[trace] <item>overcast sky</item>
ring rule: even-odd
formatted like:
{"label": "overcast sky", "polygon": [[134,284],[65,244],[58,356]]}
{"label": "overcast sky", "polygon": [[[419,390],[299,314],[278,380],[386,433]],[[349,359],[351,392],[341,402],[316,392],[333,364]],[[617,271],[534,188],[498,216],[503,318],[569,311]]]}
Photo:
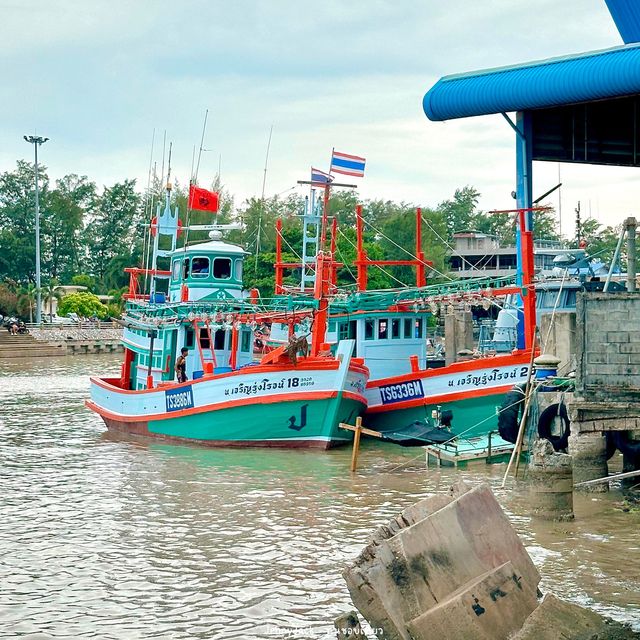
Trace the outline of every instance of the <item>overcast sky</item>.
{"label": "overcast sky", "polygon": [[[327,169],[331,148],[367,157],[367,171],[358,191],[363,198],[381,198],[432,206],[452,195],[456,187],[473,184],[482,194],[482,209],[511,207],[515,176],[514,134],[500,115],[439,123],[428,122],[420,105],[425,92],[443,75],[614,46],[622,42],[603,0],[326,0],[316,3],[293,0],[183,0],[179,2],[127,0],[0,0],[0,171],[13,169],[17,158],[31,159],[33,150],[21,137],[34,132],[51,138],[40,153],[53,178],[69,173],[85,174],[102,186],[132,176],[145,187],[154,127],[156,141],[154,159],[160,164],[163,131],[173,143],[173,171],[183,183],[189,180],[193,147],[199,143],[205,109],[210,109],[199,183],[206,184],[216,175],[220,155],[223,181],[239,205],[245,197],[260,195],[269,127],[274,124],[265,194],[271,195],[291,189],[297,179],[308,179],[309,166]],[[610,225],[639,212],[638,170],[561,165],[563,230],[573,229],[573,209],[579,199],[584,213]],[[558,164],[534,164],[534,196],[557,183]]]}

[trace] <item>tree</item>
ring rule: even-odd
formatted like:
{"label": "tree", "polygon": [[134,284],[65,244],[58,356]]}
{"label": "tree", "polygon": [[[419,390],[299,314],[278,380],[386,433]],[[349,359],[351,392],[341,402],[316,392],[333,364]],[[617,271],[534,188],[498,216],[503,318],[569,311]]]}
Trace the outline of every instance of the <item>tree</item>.
{"label": "tree", "polygon": [[98,297],[94,294],[87,292],[79,292],[66,295],[61,300],[58,306],[58,314],[61,316],[66,316],[70,313],[76,313],[79,317],[90,318],[96,316],[102,318],[107,317],[107,307],[101,303]]}
{"label": "tree", "polygon": [[18,315],[18,295],[16,292],[14,283],[7,282],[3,283],[0,283],[0,315],[9,316]]}
{"label": "tree", "polygon": [[85,231],[85,239],[89,251],[87,262],[90,272],[102,284],[113,285],[113,282],[105,283],[105,278],[113,261],[117,260],[119,265],[123,263],[130,265],[136,264],[142,248],[140,229],[137,225],[142,221],[141,200],[140,194],[135,191],[135,180],[126,180],[109,188],[105,188],[101,196],[97,199],[96,208]]}
{"label": "tree", "polygon": [[64,296],[60,288],[60,283],[56,278],[52,278],[47,284],[42,287],[43,300],[47,303],[50,323],[53,319],[53,301],[54,299],[59,301]]}
{"label": "tree", "polygon": [[622,229],[622,224],[615,227],[608,226],[604,228],[593,218],[589,218],[583,222],[582,229],[582,237],[586,244],[586,249],[588,254],[605,263],[611,264],[615,251]]}
{"label": "tree", "polygon": [[70,282],[73,285],[86,287],[89,292],[93,292],[96,287],[96,283],[95,278],[87,274],[82,273],[72,276]]}
{"label": "tree", "polygon": [[[10,277],[22,283],[35,280],[35,211],[34,164],[19,160],[15,171],[0,174],[0,277]],[[39,166],[41,212],[46,211],[48,196],[48,178],[45,166]]]}
{"label": "tree", "polygon": [[28,283],[21,291],[18,297],[18,309],[21,313],[21,315],[26,315],[25,308],[29,316],[29,322],[33,324],[33,315],[35,307],[37,303],[37,298],[38,290],[34,283]]}
{"label": "tree", "polygon": [[43,270],[52,277],[68,281],[78,270],[80,262],[86,259],[81,247],[81,234],[85,216],[91,213],[96,199],[96,186],[85,176],[80,177],[71,173],[56,182],[56,189],[50,191],[42,217],[43,261]]}
{"label": "tree", "polygon": [[439,204],[437,209],[443,216],[447,231],[449,241],[451,241],[455,232],[465,230],[471,230],[475,228],[476,209],[480,194],[473,186],[466,186],[460,189],[456,189],[453,199],[444,201]]}

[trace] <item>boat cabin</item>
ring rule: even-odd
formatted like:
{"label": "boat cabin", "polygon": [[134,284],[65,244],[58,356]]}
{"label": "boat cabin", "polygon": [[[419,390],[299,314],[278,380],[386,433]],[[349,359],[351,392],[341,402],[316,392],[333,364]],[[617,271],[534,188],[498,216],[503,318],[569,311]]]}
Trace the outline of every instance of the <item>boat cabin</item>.
{"label": "boat cabin", "polygon": [[[420,368],[426,368],[430,366],[434,353],[434,342],[426,336],[429,313],[410,313],[386,311],[379,312],[361,312],[348,315],[331,315],[328,324],[326,341],[334,352],[340,340],[349,339],[355,340],[354,356],[364,358],[372,379],[411,373],[411,357],[416,355]],[[276,346],[288,342],[288,328],[286,324],[272,323],[269,345]],[[294,329],[297,336],[308,334],[308,328],[296,325]]]}
{"label": "boat cabin", "polygon": [[123,341],[126,351],[124,376],[129,379],[129,389],[143,389],[149,387],[149,375],[154,385],[175,380],[175,363],[183,348],[187,348],[186,369],[187,379],[197,379],[208,373],[225,373],[247,365],[253,361],[253,349],[255,322],[247,320],[247,304],[244,298],[242,286],[243,261],[247,253],[239,246],[215,239],[210,241],[177,249],[169,255],[171,265],[167,298],[155,296],[150,302],[132,300],[127,310]]}
{"label": "boat cabin", "polygon": [[202,300],[223,300],[229,298],[241,298],[242,292],[243,259],[248,253],[241,247],[216,239],[207,242],[176,249],[171,256],[171,274],[169,282],[169,301],[174,302],[184,301],[185,298],[191,301]]}

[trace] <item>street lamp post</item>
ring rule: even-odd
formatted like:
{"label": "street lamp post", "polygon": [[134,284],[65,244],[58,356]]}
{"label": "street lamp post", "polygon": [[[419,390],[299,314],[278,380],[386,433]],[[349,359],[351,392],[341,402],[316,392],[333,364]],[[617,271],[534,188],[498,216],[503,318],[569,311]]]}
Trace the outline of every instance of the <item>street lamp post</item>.
{"label": "street lamp post", "polygon": [[36,308],[36,324],[41,325],[41,276],[40,253],[40,226],[39,203],[38,163],[38,146],[49,140],[49,138],[37,136],[28,136],[24,135],[24,140],[34,145],[35,155],[35,228],[36,250],[36,293],[37,297]]}

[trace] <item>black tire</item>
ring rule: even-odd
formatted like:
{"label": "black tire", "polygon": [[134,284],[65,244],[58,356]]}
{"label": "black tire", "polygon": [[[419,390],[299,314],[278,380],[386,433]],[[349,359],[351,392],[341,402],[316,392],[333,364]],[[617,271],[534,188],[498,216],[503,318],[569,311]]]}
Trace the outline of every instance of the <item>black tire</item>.
{"label": "black tire", "polygon": [[629,458],[636,464],[640,463],[640,441],[631,440],[629,433],[625,431],[613,431],[612,435],[616,448]]}
{"label": "black tire", "polygon": [[498,430],[501,438],[507,442],[516,443],[521,418],[524,405],[524,392],[518,385],[506,394],[503,402],[498,411]]}
{"label": "black tire", "polygon": [[[556,404],[551,405],[545,409],[539,417],[538,426],[538,431],[539,437],[549,440],[553,446],[555,451],[565,450],[568,445],[568,438],[570,434],[570,424],[565,404]],[[556,435],[552,433],[552,426],[558,417],[562,425],[562,431],[560,435]]]}

